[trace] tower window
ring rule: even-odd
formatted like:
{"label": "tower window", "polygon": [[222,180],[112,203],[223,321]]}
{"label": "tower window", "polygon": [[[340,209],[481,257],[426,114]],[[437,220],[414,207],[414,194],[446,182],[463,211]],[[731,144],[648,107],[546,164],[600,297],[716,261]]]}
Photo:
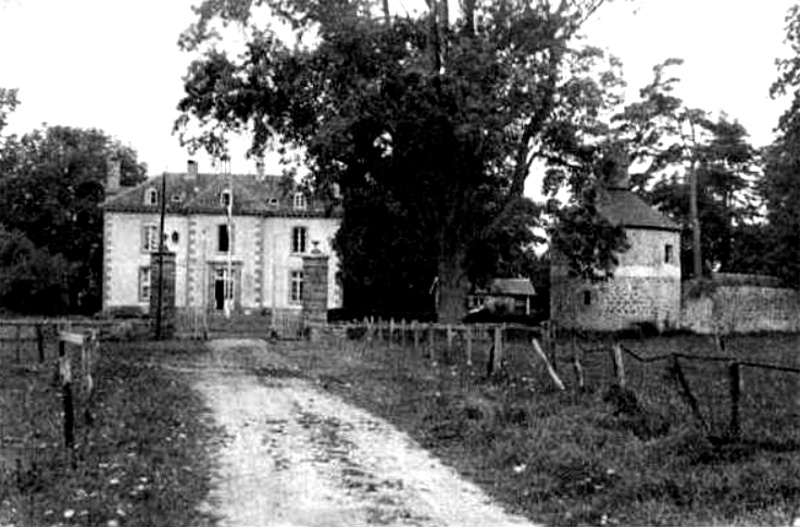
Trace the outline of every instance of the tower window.
{"label": "tower window", "polygon": [[583,304],[587,306],[591,305],[592,300],[591,295],[591,291],[587,290],[583,292]]}
{"label": "tower window", "polygon": [[157,205],[158,201],[157,200],[157,192],[155,188],[150,188],[146,190],[145,195],[144,204],[152,206]]}
{"label": "tower window", "polygon": [[672,263],[674,259],[673,251],[673,247],[671,244],[667,244],[666,246],[665,244],[664,258],[664,262],[667,263]]}

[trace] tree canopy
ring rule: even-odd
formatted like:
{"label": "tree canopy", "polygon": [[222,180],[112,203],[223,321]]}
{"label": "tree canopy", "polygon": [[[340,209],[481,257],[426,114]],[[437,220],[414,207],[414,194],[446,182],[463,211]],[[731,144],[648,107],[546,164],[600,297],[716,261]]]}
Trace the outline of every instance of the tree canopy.
{"label": "tree canopy", "polygon": [[[461,12],[452,18],[445,2],[429,1],[429,11],[419,18],[392,16],[384,6],[361,1],[301,0],[205,0],[197,10],[199,20],[180,37],[183,48],[198,55],[188,70],[176,128],[187,143],[221,156],[225,149],[225,133],[248,130],[253,138],[251,152],[257,154],[273,143],[303,148],[316,192],[329,192],[336,183],[342,190],[345,214],[336,241],[342,261],[347,305],[369,308],[384,300],[416,310],[437,309],[441,318],[452,320],[462,311],[467,284],[521,268],[540,209],[522,195],[535,158],[555,159],[585,147],[584,137],[599,113],[611,106],[620,81],[599,50],[579,45],[574,38],[583,23],[605,0],[562,1],[554,4],[546,0],[463,2]],[[244,52],[234,58],[220,49],[217,28],[238,23],[247,36]],[[289,45],[255,14],[260,7],[301,36]]]}
{"label": "tree canopy", "polygon": [[[99,130],[74,128],[62,126],[48,126],[20,136],[8,136],[0,149],[0,225],[5,233],[2,241],[4,254],[3,270],[15,283],[6,282],[0,300],[6,308],[25,313],[64,311],[96,312],[101,306],[102,264],[102,212],[99,206],[104,198],[104,188],[110,164],[120,164],[123,183],[133,184],[144,179],[145,167],[138,162],[135,151]],[[26,300],[17,296],[21,283],[47,265],[53,266],[53,277],[47,282],[46,294],[52,301],[40,303],[41,297],[34,295],[36,288],[30,289],[32,297]]]}

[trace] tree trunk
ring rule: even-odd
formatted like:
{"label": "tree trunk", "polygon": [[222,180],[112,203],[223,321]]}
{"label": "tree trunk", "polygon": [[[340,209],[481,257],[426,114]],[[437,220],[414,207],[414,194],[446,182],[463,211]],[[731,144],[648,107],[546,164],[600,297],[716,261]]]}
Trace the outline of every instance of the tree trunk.
{"label": "tree trunk", "polygon": [[439,263],[437,316],[440,323],[460,323],[466,312],[467,285],[466,274],[460,263],[461,259],[453,256],[449,261]]}

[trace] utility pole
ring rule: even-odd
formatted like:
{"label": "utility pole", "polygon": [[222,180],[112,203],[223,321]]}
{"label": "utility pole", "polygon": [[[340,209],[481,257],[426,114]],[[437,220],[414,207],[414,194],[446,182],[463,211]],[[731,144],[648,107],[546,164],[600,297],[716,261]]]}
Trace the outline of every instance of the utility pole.
{"label": "utility pole", "polygon": [[229,157],[225,154],[222,159],[223,169],[227,176],[228,198],[226,206],[226,226],[228,238],[227,265],[227,276],[225,282],[224,306],[226,318],[230,318],[233,310],[234,285],[232,260],[233,250],[233,242],[234,242],[232,229],[233,199],[233,183]]}
{"label": "utility pole", "polygon": [[160,202],[160,219],[159,234],[158,257],[158,278],[157,299],[156,322],[155,336],[156,340],[162,340],[162,318],[163,296],[163,284],[164,280],[163,273],[163,262],[165,246],[164,242],[165,232],[166,191],[166,179],[167,175],[165,171],[162,175]]}
{"label": "utility pole", "polygon": [[689,116],[689,124],[691,132],[692,147],[696,149],[691,154],[691,161],[689,178],[690,190],[690,202],[689,204],[690,222],[692,226],[692,240],[693,268],[694,278],[699,279],[703,277],[701,246],[701,229],[698,214],[697,164],[697,155],[696,150],[697,140],[693,116]]}

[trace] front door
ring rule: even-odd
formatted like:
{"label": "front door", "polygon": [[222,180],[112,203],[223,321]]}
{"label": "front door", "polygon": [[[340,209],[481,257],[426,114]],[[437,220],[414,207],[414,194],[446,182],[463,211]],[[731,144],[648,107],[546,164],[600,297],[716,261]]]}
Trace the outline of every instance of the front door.
{"label": "front door", "polygon": [[213,288],[214,300],[214,310],[221,311],[225,310],[226,302],[227,300],[229,306],[232,307],[234,296],[234,283],[229,277],[227,268],[221,267],[215,268]]}

